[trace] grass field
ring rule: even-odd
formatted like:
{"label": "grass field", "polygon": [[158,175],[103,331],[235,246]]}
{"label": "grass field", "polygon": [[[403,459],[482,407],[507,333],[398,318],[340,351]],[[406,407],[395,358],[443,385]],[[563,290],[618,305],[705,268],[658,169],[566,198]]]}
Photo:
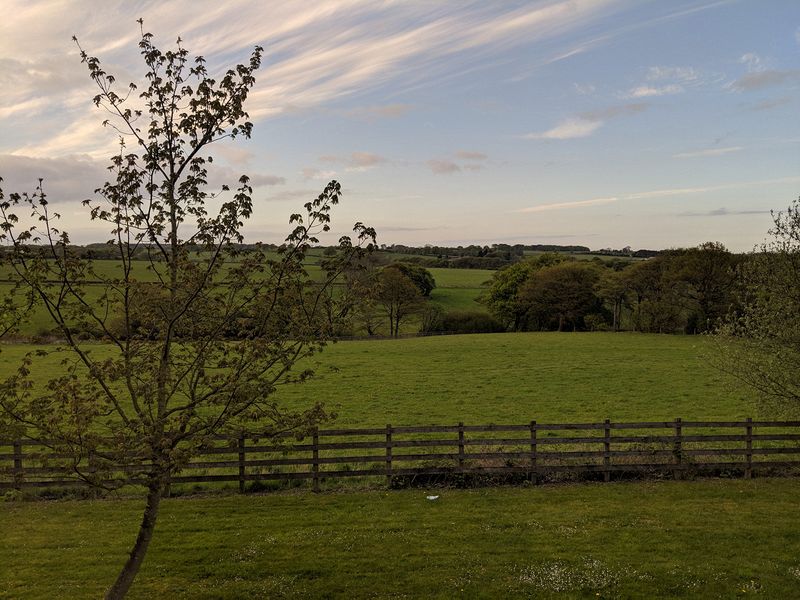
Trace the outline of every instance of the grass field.
{"label": "grass field", "polygon": [[735,385],[709,364],[707,355],[714,350],[709,340],[703,337],[604,333],[522,333],[472,335],[338,343],[311,362],[318,375],[306,384],[280,389],[278,394],[292,405],[319,398],[339,413],[339,424],[372,426],[413,424],[484,423],[524,423],[530,420],[567,422],[610,418],[614,420],[669,419],[729,419],[756,415],[758,411],[749,392]]}
{"label": "grass field", "polygon": [[[469,310],[486,312],[486,307],[476,301],[495,271],[476,269],[448,269],[440,268],[430,270],[437,284],[431,295],[431,301],[446,311],[455,310]],[[52,320],[43,307],[36,307],[20,327],[20,333],[24,336],[46,336],[53,328]],[[116,261],[104,260],[97,260],[92,264],[99,275],[110,278],[121,276],[120,266]],[[133,262],[133,271],[135,279],[145,282],[155,282],[156,277],[153,271],[148,269],[148,262],[139,260]],[[319,255],[310,256],[306,269],[312,279],[322,279],[323,273],[318,265]],[[102,296],[103,287],[99,285],[85,285],[87,301],[94,302]],[[403,328],[403,332],[413,333],[419,329],[419,319],[412,318],[408,320]],[[10,293],[13,285],[0,282],[0,295],[4,296]],[[1,269],[0,280],[8,276]]]}
{"label": "grass field", "polygon": [[[335,343],[303,365],[313,368],[317,375],[306,383],[279,388],[277,398],[292,407],[307,406],[318,399],[339,414],[338,425],[359,426],[471,423],[504,423],[597,421],[608,417],[614,420],[735,419],[759,415],[750,392],[733,384],[709,364],[707,356],[713,349],[709,339],[703,337],[610,333],[558,333],[552,332],[442,336],[396,340],[370,340]],[[6,344],[0,353],[0,375],[8,374],[31,345]],[[39,360],[39,372],[50,374],[58,368],[59,356],[52,355]],[[110,351],[108,347],[98,343],[93,351],[97,356]]]}
{"label": "grass field", "polygon": [[[152,546],[130,598],[491,598],[514,597],[557,598],[732,598],[759,595],[766,598],[795,598],[800,587],[800,527],[796,518],[800,502],[800,480],[752,480],[625,483],[434,491],[440,499],[428,502],[425,490],[312,494],[289,493],[257,496],[212,496],[166,500]],[[0,504],[0,566],[0,598],[19,599],[100,597],[125,557],[140,518],[141,502],[133,500],[106,500]]]}
{"label": "grass field", "polygon": [[[317,495],[304,490],[267,494],[186,496],[165,501],[151,550],[131,594],[131,598],[296,598],[319,597],[376,598],[526,597],[547,598],[733,598],[758,594],[771,598],[793,598],[800,583],[800,479],[754,479],[570,484],[466,490],[447,489],[386,491],[368,482]],[[701,337],[625,334],[530,333],[439,337],[338,343],[310,361],[319,375],[305,384],[281,388],[278,397],[291,407],[322,399],[339,413],[338,425],[367,426],[464,422],[471,423],[546,421],[739,418],[759,414],[750,396],[708,365],[709,339]],[[0,599],[99,597],[114,577],[132,543],[141,514],[142,499],[126,497],[101,501],[0,502]],[[0,374],[8,373],[28,345],[4,345],[0,354]],[[45,374],[58,368],[58,357],[50,356],[38,367]],[[440,496],[436,501],[425,500],[428,492]],[[109,352],[99,344],[94,352]]]}

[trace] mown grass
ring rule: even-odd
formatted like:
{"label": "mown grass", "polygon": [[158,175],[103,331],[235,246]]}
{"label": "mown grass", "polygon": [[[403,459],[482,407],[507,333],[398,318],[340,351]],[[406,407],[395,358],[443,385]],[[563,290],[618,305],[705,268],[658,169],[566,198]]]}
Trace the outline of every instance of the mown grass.
{"label": "mown grass", "polygon": [[[489,598],[512,597],[561,598],[734,598],[759,594],[768,598],[793,598],[800,586],[799,480],[750,480],[598,484],[464,490],[436,490],[439,499],[430,502],[422,490],[252,496],[211,496],[165,500],[152,546],[130,598],[297,598],[320,597],[375,598]],[[0,548],[0,598],[99,598],[123,562],[138,525],[142,502],[133,500],[106,500],[0,504],[0,526],[4,538]]]}

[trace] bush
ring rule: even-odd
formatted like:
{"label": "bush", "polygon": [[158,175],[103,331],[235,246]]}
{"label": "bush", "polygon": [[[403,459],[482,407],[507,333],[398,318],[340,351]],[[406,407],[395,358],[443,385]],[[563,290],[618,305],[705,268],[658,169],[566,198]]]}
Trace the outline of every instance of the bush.
{"label": "bush", "polygon": [[495,333],[505,331],[505,328],[499,321],[489,314],[481,311],[453,311],[442,314],[431,330],[429,331],[436,332],[469,333]]}

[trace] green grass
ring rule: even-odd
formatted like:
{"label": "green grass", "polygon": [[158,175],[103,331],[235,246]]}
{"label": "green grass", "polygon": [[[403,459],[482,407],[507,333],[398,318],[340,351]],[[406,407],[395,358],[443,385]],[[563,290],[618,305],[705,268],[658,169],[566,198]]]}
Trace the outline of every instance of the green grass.
{"label": "green grass", "polygon": [[[489,270],[447,269],[430,269],[438,287],[432,292],[431,301],[446,310],[474,310],[486,312],[486,308],[475,301],[494,272]],[[20,325],[20,336],[46,336],[54,327],[52,320],[43,307],[37,306],[28,316],[26,321]],[[97,260],[92,263],[97,273],[103,277],[112,278],[121,276],[121,267],[117,261],[107,260]],[[143,282],[153,282],[157,280],[155,273],[147,268],[149,263],[145,261],[134,261],[132,265],[134,278]],[[320,256],[314,255],[309,257],[306,269],[311,279],[321,281],[324,273],[317,263]],[[86,298],[90,303],[102,297],[103,288],[99,285],[85,285]],[[418,320],[410,319],[404,328],[403,332],[415,332],[419,327]],[[12,284],[0,282],[0,294],[5,296],[11,292]],[[0,268],[0,279],[7,275]]]}
{"label": "green grass", "polygon": [[600,333],[520,333],[474,335],[337,343],[311,362],[318,375],[304,384],[280,389],[278,397],[293,405],[319,399],[338,412],[340,424],[371,426],[414,424],[485,423],[524,423],[534,419],[543,422],[593,421],[606,418],[615,420],[731,419],[758,415],[750,392],[734,385],[708,363],[707,354],[714,349],[704,337]]}
{"label": "green grass", "polygon": [[[300,366],[314,368],[316,376],[303,384],[281,387],[276,398],[290,407],[307,406],[318,399],[339,414],[337,424],[368,427],[387,425],[474,423],[562,422],[611,420],[734,419],[759,416],[752,394],[733,383],[709,364],[707,355],[714,350],[706,337],[610,333],[558,333],[552,332],[442,336],[396,340],[372,340],[345,342],[329,345],[324,352]],[[0,376],[7,375],[32,345],[3,345],[0,354]],[[49,356],[33,367],[44,376],[58,369],[58,356]],[[97,344],[93,351],[99,355],[110,351],[108,346]]]}
{"label": "green grass", "polygon": [[479,288],[484,287],[491,279],[495,271],[480,269],[460,269],[438,268],[429,269],[434,279],[438,288]]}
{"label": "green grass", "polygon": [[[318,495],[305,491],[264,495],[211,495],[165,500],[153,544],[131,598],[349,597],[474,598],[521,597],[552,598],[744,597],[759,592],[770,598],[792,598],[800,585],[800,526],[797,521],[800,479],[758,479],[566,485],[468,490],[433,490],[441,498],[427,502],[425,490],[328,492]],[[340,414],[336,425],[365,426],[441,423],[504,423],[664,419],[730,419],[759,415],[748,392],[733,387],[704,357],[711,349],[708,338],[627,334],[526,333],[338,343],[310,361],[319,375],[305,384],[280,388],[277,399],[292,407],[322,399]],[[115,500],[0,503],[0,598],[97,598],[114,577],[134,539],[142,507],[141,498]],[[8,374],[28,345],[4,345],[0,354],[0,375]],[[50,356],[37,366],[43,377],[58,368],[57,357]],[[97,345],[95,353],[109,352],[107,346]]]}
{"label": "green grass", "polygon": [[484,305],[477,302],[477,298],[483,290],[482,288],[444,288],[438,287],[431,291],[431,302],[436,305],[440,306],[445,312],[460,310],[488,312],[487,308]]}
{"label": "green grass", "polygon": [[[627,483],[433,491],[440,499],[428,502],[423,490],[253,496],[212,496],[166,500],[152,545],[130,598],[298,598],[321,597],[366,598],[490,598],[513,597],[560,598],[736,598],[758,593],[767,598],[795,598],[800,584],[800,530],[797,519],[800,480],[766,480]],[[141,501],[130,500],[17,503],[0,505],[0,566],[0,598],[99,598],[124,560],[140,518]]]}

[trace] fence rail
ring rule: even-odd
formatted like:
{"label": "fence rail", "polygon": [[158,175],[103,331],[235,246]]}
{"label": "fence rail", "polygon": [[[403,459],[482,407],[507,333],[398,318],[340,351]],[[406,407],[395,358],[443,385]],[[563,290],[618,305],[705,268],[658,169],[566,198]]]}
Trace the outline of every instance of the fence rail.
{"label": "fence rail", "polygon": [[[401,478],[462,475],[523,476],[535,481],[559,472],[593,473],[609,482],[614,473],[664,474],[678,477],[687,472],[732,471],[748,478],[758,470],[800,467],[800,421],[686,421],[678,420],[653,422],[537,423],[498,425],[391,426],[359,429],[319,429],[303,440],[273,440],[255,432],[237,436],[219,436],[172,477],[171,483],[234,482],[243,493],[248,482],[310,480],[315,492],[325,480],[348,477],[384,477],[389,485]],[[79,475],[92,467],[85,458],[77,462],[69,453],[53,451],[48,441],[24,440],[0,440],[0,489],[40,488],[85,485]],[[123,475],[126,467],[120,466],[110,475]]]}

